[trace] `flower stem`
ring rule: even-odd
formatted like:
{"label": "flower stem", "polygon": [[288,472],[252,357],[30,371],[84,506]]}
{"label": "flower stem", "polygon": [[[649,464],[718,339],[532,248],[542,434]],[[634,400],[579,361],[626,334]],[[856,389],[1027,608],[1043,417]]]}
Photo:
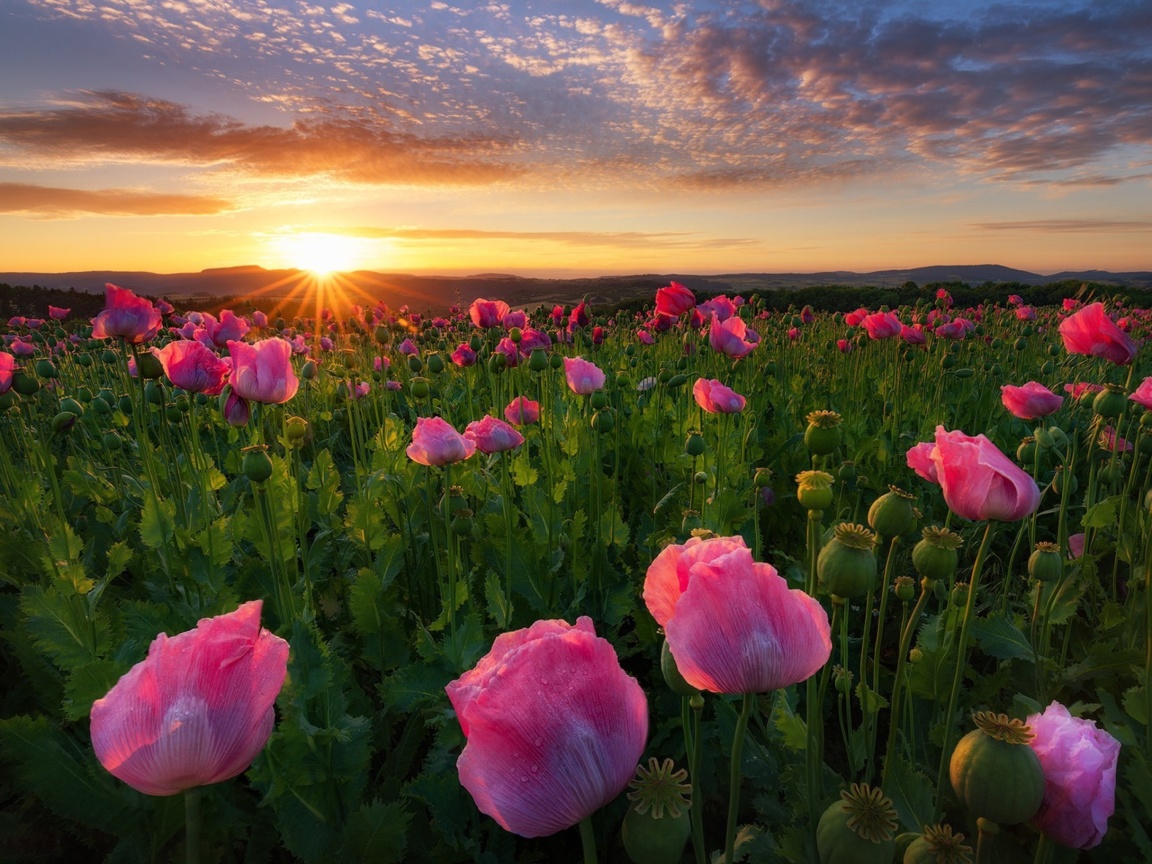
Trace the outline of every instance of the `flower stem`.
{"label": "flower stem", "polygon": [[697,864],[705,864],[706,856],[703,828],[703,789],[700,777],[700,770],[703,748],[701,718],[704,702],[703,696],[698,694],[687,700],[692,710],[692,744],[690,756],[690,772],[692,787],[692,804],[690,812],[693,845]]}
{"label": "flower stem", "polygon": [[958,641],[956,663],[950,694],[947,711],[944,717],[944,737],[937,777],[934,819],[939,819],[942,809],[945,773],[948,769],[955,732],[955,717],[961,684],[967,657],[967,643],[970,624],[972,620],[979,579],[993,531],[995,523],[989,520],[973,566],[968,591],[968,595]]}
{"label": "flower stem", "polygon": [[725,862],[734,862],[734,851],[736,827],[739,809],[742,771],[741,767],[743,743],[755,697],[750,693],[744,693],[742,707],[734,734],[732,746],[730,772],[729,804],[725,840]]}
{"label": "flower stem", "polygon": [[200,864],[201,815],[200,805],[201,797],[201,790],[198,786],[184,791],[186,834],[186,864]]}
{"label": "flower stem", "polygon": [[591,815],[579,823],[579,827],[583,850],[583,858],[584,864],[597,864],[597,857],[595,837],[591,821]]}

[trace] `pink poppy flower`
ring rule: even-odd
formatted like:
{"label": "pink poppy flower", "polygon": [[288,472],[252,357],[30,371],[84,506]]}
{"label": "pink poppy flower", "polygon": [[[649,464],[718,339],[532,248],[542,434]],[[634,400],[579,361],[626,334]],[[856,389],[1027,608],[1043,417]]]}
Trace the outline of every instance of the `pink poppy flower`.
{"label": "pink poppy flower", "polygon": [[131,344],[140,344],[155,337],[162,326],[162,314],[146,299],[138,296],[131,291],[109,283],[106,284],[105,309],[92,320],[93,325],[92,336],[96,338],[120,338]]}
{"label": "pink poppy flower", "polygon": [[502,338],[498,344],[493,349],[493,354],[503,354],[505,358],[507,367],[512,368],[517,366],[519,361],[519,346],[508,336]]}
{"label": "pink poppy flower", "polygon": [[464,342],[459,344],[456,350],[451,353],[450,358],[455,365],[462,368],[470,367],[476,364],[477,360],[477,355],[468,342]]}
{"label": "pink poppy flower", "polygon": [[1130,394],[1128,398],[1146,409],[1152,410],[1152,377],[1147,377],[1141,383],[1134,392]]}
{"label": "pink poppy flower", "polygon": [[344,382],[349,398],[357,401],[367,395],[370,391],[370,384],[366,381],[362,381],[356,384],[349,380]]}
{"label": "pink poppy flower", "polygon": [[49,317],[54,320],[62,320],[67,318],[71,310],[70,308],[63,308],[50,305],[48,307]]}
{"label": "pink poppy flower", "polygon": [[1076,312],[1061,322],[1058,329],[1063,339],[1065,349],[1070,353],[1104,358],[1117,365],[1129,365],[1135,357],[1138,346],[1105,314],[1103,303],[1094,303]]}
{"label": "pink poppy flower", "polygon": [[242,773],[262,750],[274,727],[274,703],[287,674],[288,642],[260,627],[261,600],[242,603],[234,612],[200,620],[195,629],[170,637],[161,632],[152,643],[146,658],[131,668],[91,709],[91,741],[98,760],[112,774],[143,794],[166,796],[229,779]]}
{"label": "pink poppy flower", "polygon": [[1067,542],[1067,554],[1069,559],[1075,559],[1083,556],[1086,536],[1083,532],[1069,535]]}
{"label": "pink poppy flower", "polygon": [[397,348],[397,351],[402,354],[410,356],[419,354],[419,350],[413,342],[409,338],[405,338]]}
{"label": "pink poppy flower", "polygon": [[229,392],[224,402],[222,413],[228,425],[235,427],[245,427],[250,419],[250,407],[247,401],[234,392]]}
{"label": "pink poppy flower", "polygon": [[467,439],[461,435],[446,421],[440,417],[418,417],[412,436],[412,442],[406,449],[407,455],[415,462],[428,466],[441,466],[465,460],[473,455],[477,448],[475,441]]}
{"label": "pink poppy flower", "polygon": [[1090,849],[1100,844],[1108,829],[1108,818],[1114,813],[1116,776],[1120,742],[1092,720],[1072,717],[1067,708],[1053,701],[1042,713],[1030,715],[1026,721],[1035,736],[1029,743],[1039,759],[1045,780],[1045,790],[1040,809],[1031,821],[1033,825],[1057,843],[1074,849]]}
{"label": "pink poppy flower", "polygon": [[540,620],[531,627],[499,635],[486,657],[445,688],[467,742],[456,764],[461,784],[469,791],[478,808],[511,833],[527,838],[549,836],[577,824],[617,797],[626,788],[645,746],[648,732],[647,698],[637,681],[623,671],[613,647],[596,634],[590,617],[580,617],[574,626],[560,620]]}
{"label": "pink poppy flower", "polygon": [[838,339],[836,343],[838,351],[841,353],[850,353],[855,347],[848,339]]}
{"label": "pink poppy flower", "polygon": [[985,435],[969,436],[960,431],[946,431],[943,426],[937,426],[935,436],[935,446],[931,452],[946,504],[956,515],[975,521],[993,520],[1008,522],[1018,521],[1034,512],[1039,504],[1040,492],[1035,480],[1008,458]]}
{"label": "pink poppy flower", "polygon": [[587,306],[586,302],[583,301],[573,308],[569,316],[568,329],[570,330],[587,326],[590,322]]}
{"label": "pink poppy flower", "polygon": [[862,307],[854,311],[846,314],[844,319],[847,326],[852,327],[860,326],[861,323],[869,314],[868,310]]}
{"label": "pink poppy flower", "polygon": [[657,313],[672,318],[677,318],[682,314],[691,310],[696,306],[696,298],[692,291],[679,283],[672,281],[668,286],[657,289],[655,303]]}
{"label": "pink poppy flower", "polygon": [[402,390],[402,386],[400,382],[394,380],[390,380],[385,383],[386,389],[390,391],[394,392]]}
{"label": "pink poppy flower", "polygon": [[721,321],[725,321],[736,315],[737,305],[725,295],[717,295],[698,305],[697,310],[707,319],[714,316]]}
{"label": "pink poppy flower", "polygon": [[921,442],[910,448],[906,454],[906,464],[920,477],[932,483],[939,485],[939,479],[935,462],[931,459],[931,455],[936,446],[934,442]]}
{"label": "pink poppy flower", "polygon": [[705,411],[709,413],[739,413],[745,408],[746,398],[732,390],[718,380],[700,378],[695,383],[692,390],[696,403]]}
{"label": "pink poppy flower", "polygon": [[247,400],[268,404],[283,404],[293,398],[300,385],[291,363],[292,345],[284,339],[274,337],[251,343],[229,341],[227,345],[232,361],[232,371],[230,383],[235,394]]}
{"label": "pink poppy flower", "polygon": [[1020,306],[1023,302],[1023,298],[1018,295],[1012,294],[1008,296],[1008,303],[1013,306]]}
{"label": "pink poppy flower", "polygon": [[1015,309],[1015,314],[1019,321],[1034,321],[1037,319],[1037,315],[1034,309],[1029,306],[1021,306]]}
{"label": "pink poppy flower", "polygon": [[595,391],[604,388],[606,379],[605,373],[593,363],[580,357],[572,358],[565,357],[563,361],[566,380],[569,387],[573,392],[579,395],[588,395]]}
{"label": "pink poppy flower", "polygon": [[1005,385],[1001,387],[1003,405],[1012,414],[1020,419],[1031,420],[1055,413],[1063,403],[1063,399],[1038,382],[1031,381],[1022,386]]}
{"label": "pink poppy flower", "polygon": [[33,343],[24,341],[23,339],[17,338],[8,346],[13,355],[20,357],[27,357],[36,354],[36,347]]}
{"label": "pink poppy flower", "polygon": [[211,340],[215,347],[222,349],[227,347],[228,340],[240,341],[250,330],[248,323],[241,317],[236,316],[230,309],[224,309],[218,322],[214,318],[211,323],[206,326]]}
{"label": "pink poppy flower", "polygon": [[4,352],[0,352],[0,396],[6,393],[11,389],[14,372],[17,366],[15,357],[11,354]]}
{"label": "pink poppy flower", "polygon": [[221,392],[230,371],[230,366],[222,360],[212,351],[199,342],[186,340],[182,340],[169,343],[160,349],[154,349],[154,353],[159,358],[165,373],[173,385],[191,393],[202,392],[208,395],[217,395]]}
{"label": "pink poppy flower", "polygon": [[900,335],[901,339],[906,343],[912,345],[924,345],[928,341],[921,324],[918,323],[911,326],[901,324]]}
{"label": "pink poppy flower", "polygon": [[645,603],[658,624],[664,628],[669,649],[682,676],[695,688],[720,693],[764,693],[806,680],[826,663],[831,653],[829,618],[819,602],[799,589],[792,589],[770,564],[755,562],[741,537],[717,537],[704,540],[694,537],[684,544],[665,547],[647,569],[643,593]]}
{"label": "pink poppy flower", "polygon": [[468,315],[472,320],[472,324],[478,327],[499,327],[509,310],[508,304],[500,300],[486,300],[482,297],[477,297],[468,308]]}
{"label": "pink poppy flower", "polygon": [[1116,431],[1110,424],[1104,428],[1100,434],[1098,443],[1101,448],[1109,452],[1131,452],[1134,448],[1133,444],[1122,437],[1118,436]]}
{"label": "pink poppy flower", "polygon": [[252,313],[252,323],[254,327],[262,328],[267,326],[267,315],[263,311],[257,310]]}
{"label": "pink poppy flower", "polygon": [[655,339],[647,329],[638,329],[635,334],[638,341],[646,345],[650,345],[655,344]]}
{"label": "pink poppy flower", "polygon": [[531,400],[521,395],[511,401],[504,411],[505,419],[510,423],[516,425],[528,425],[536,423],[539,419],[540,407],[538,402]]}
{"label": "pink poppy flower", "polygon": [[872,340],[881,340],[891,338],[899,335],[901,331],[901,322],[895,314],[890,312],[876,312],[865,317],[861,322],[861,324]]}
{"label": "pink poppy flower", "polygon": [[508,423],[486,414],[480,421],[474,421],[468,424],[464,433],[464,437],[474,442],[478,450],[486,454],[490,454],[512,450],[518,447],[524,442],[524,437]]}
{"label": "pink poppy flower", "polygon": [[936,336],[956,341],[963,340],[967,334],[968,330],[960,318],[956,320],[937,325],[933,331]]}
{"label": "pink poppy flower", "polygon": [[738,317],[732,317],[722,320],[713,311],[709,333],[709,345],[717,352],[736,359],[746,356],[754,350],[759,340],[750,338],[751,331],[747,327],[744,321]]}
{"label": "pink poppy flower", "polygon": [[1064,390],[1071,395],[1072,399],[1077,400],[1086,392],[1097,393],[1104,389],[1103,385],[1085,382],[1077,382],[1064,385]]}
{"label": "pink poppy flower", "polygon": [[1063,309],[1066,311],[1071,311],[1077,308],[1080,304],[1079,300],[1072,298],[1064,298],[1062,302]]}
{"label": "pink poppy flower", "polygon": [[516,311],[511,311],[502,316],[501,322],[505,330],[510,330],[514,328],[523,328],[527,326],[527,314],[521,309]]}

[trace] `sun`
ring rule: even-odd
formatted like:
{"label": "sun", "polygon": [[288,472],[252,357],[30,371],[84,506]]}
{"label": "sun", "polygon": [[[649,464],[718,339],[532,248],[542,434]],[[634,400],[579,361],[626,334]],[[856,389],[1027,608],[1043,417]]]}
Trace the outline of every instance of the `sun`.
{"label": "sun", "polygon": [[276,242],[281,255],[292,267],[309,271],[318,276],[326,276],[335,272],[354,270],[361,266],[365,252],[361,240],[343,235],[318,232],[304,232],[281,236]]}

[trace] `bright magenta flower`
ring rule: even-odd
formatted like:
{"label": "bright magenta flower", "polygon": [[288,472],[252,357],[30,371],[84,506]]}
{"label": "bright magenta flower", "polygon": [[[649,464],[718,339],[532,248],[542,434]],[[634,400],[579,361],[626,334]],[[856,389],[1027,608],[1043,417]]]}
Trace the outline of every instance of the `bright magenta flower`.
{"label": "bright magenta flower", "polygon": [[509,313],[510,309],[509,305],[503,301],[491,301],[481,298],[477,298],[470,304],[469,315],[474,325],[479,328],[489,328],[501,325],[504,317]]}
{"label": "bright magenta flower", "polygon": [[539,419],[540,409],[539,403],[521,395],[511,401],[504,411],[505,419],[510,423],[516,425],[528,425],[536,423]]}
{"label": "bright magenta flower", "polygon": [[471,457],[476,452],[477,446],[475,441],[467,439],[461,435],[446,421],[440,417],[418,417],[413,433],[412,442],[406,449],[407,455],[415,462],[428,466],[441,466],[454,463]]}
{"label": "bright magenta flower", "polygon": [[746,402],[745,397],[737,393],[723,384],[719,380],[699,378],[695,383],[692,390],[696,403],[705,411],[711,413],[739,413],[744,409]]}
{"label": "bright magenta flower", "polygon": [[895,314],[890,312],[875,312],[866,317],[860,322],[872,340],[881,340],[898,336],[901,332],[901,322]]}
{"label": "bright magenta flower", "polygon": [[1058,327],[1068,353],[1102,357],[1117,365],[1129,365],[1135,357],[1138,346],[1106,314],[1102,303],[1097,302],[1083,308],[1066,318]]}
{"label": "bright magenta flower", "polygon": [[618,796],[627,786],[645,746],[648,729],[647,698],[637,681],[623,671],[612,645],[596,635],[590,617],[580,617],[575,626],[561,620],[540,620],[528,628],[498,635],[488,655],[445,688],[468,742],[456,763],[462,785],[470,792],[478,808],[512,833],[528,838],[552,835],[578,823]]}
{"label": "bright magenta flower", "polygon": [[926,344],[927,338],[921,324],[916,324],[911,326],[901,324],[900,337],[906,343],[912,345],[921,345]]}
{"label": "bright magenta flower", "polygon": [[669,649],[681,674],[694,688],[721,693],[761,693],[779,689],[809,678],[827,662],[831,651],[829,617],[819,602],[799,589],[791,589],[771,565],[754,561],[742,538],[738,537],[691,538],[685,545],[667,545],[648,567],[643,592],[644,601],[658,624],[664,628]]}
{"label": "bright magenta flower", "polygon": [[300,385],[291,362],[292,344],[282,338],[274,337],[252,343],[231,341],[227,343],[233,366],[230,382],[234,393],[245,400],[268,404],[282,404],[293,398]]}
{"label": "bright magenta flower", "polygon": [[656,290],[655,305],[657,313],[675,318],[692,309],[696,306],[696,299],[692,291],[679,283],[673,281],[667,286]]}
{"label": "bright magenta flower", "polygon": [[14,372],[17,367],[15,356],[5,352],[0,352],[0,396],[6,393],[11,389]]}
{"label": "bright magenta flower", "polygon": [[220,319],[206,321],[206,330],[211,341],[217,348],[224,349],[230,340],[240,341],[250,331],[250,326],[246,320],[237,316],[229,308],[221,311]]}
{"label": "bright magenta flower", "polygon": [[195,629],[170,637],[161,632],[151,644],[146,659],[133,666],[91,709],[91,738],[96,757],[109,772],[143,794],[165,796],[228,779],[242,773],[266,744],[274,724],[274,703],[286,677],[289,643],[260,627],[261,600],[244,603],[232,613],[200,620]]}
{"label": "bright magenta flower", "polygon": [[1038,382],[1030,381],[1022,386],[1005,385],[1001,387],[1003,405],[1012,414],[1021,419],[1030,420],[1049,415],[1056,412],[1063,403],[1063,399]]}
{"label": "bright magenta flower", "polygon": [[216,395],[221,392],[230,371],[229,365],[209,349],[199,342],[188,340],[177,340],[169,343],[160,349],[152,349],[160,360],[166,374],[173,385],[189,392],[203,392],[208,395]]}
{"label": "bright magenta flower", "polygon": [[1054,701],[1040,714],[1029,715],[1026,722],[1036,736],[1029,744],[1039,759],[1045,778],[1045,791],[1040,810],[1032,820],[1033,825],[1054,841],[1071,848],[1088,849],[1100,844],[1108,828],[1107,823],[1115,808],[1115,783],[1120,742],[1091,720],[1072,717],[1067,708]]}
{"label": "bright magenta flower", "polygon": [[50,305],[48,307],[49,317],[54,320],[63,320],[70,314],[71,308],[63,308]]}
{"label": "bright magenta flower", "polygon": [[709,333],[709,344],[715,351],[737,359],[744,357],[754,350],[759,340],[747,327],[744,321],[736,315],[722,320],[713,311]]}
{"label": "bright magenta flower", "polygon": [[477,355],[469,343],[464,342],[459,344],[456,350],[451,353],[450,358],[455,365],[462,368],[470,367],[476,364],[477,360]]}
{"label": "bright magenta flower", "polygon": [[526,312],[522,310],[510,311],[502,316],[501,322],[503,327],[507,330],[515,328],[526,328],[528,320]]}
{"label": "bright magenta flower", "polygon": [[1010,522],[1017,521],[1033,513],[1039,504],[1040,492],[1035,480],[1008,458],[985,435],[969,436],[960,431],[945,431],[944,426],[938,426],[935,433],[935,446],[931,452],[945,501],[952,511],[963,518],[976,521],[991,520]]}
{"label": "bright magenta flower", "polygon": [[138,296],[131,291],[109,283],[106,284],[105,309],[92,319],[93,327],[92,334],[94,338],[121,338],[131,344],[140,344],[155,337],[162,326],[162,314],[146,299]]}
{"label": "bright magenta flower", "polygon": [[579,357],[573,358],[565,357],[563,361],[566,380],[571,390],[578,395],[588,395],[595,391],[603,388],[606,380],[604,372],[591,362]]}
{"label": "bright magenta flower", "polygon": [[474,421],[468,424],[464,433],[464,437],[474,442],[478,450],[486,454],[502,452],[518,448],[524,441],[524,437],[508,423],[486,414],[480,421]]}

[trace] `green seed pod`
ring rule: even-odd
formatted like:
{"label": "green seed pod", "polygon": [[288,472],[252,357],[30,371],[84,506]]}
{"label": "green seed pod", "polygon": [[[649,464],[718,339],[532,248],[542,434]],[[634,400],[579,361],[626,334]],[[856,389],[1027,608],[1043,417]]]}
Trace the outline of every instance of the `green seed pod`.
{"label": "green seed pod", "polygon": [[459,536],[470,533],[474,524],[473,519],[473,511],[467,507],[457,510],[452,519],[451,526],[453,533]]}
{"label": "green seed pod", "polygon": [[374,334],[373,335],[375,342],[381,346],[387,346],[390,334],[388,328],[383,325],[377,325],[374,330]]}
{"label": "green seed pod", "polygon": [[593,430],[600,434],[605,434],[612,431],[615,424],[614,413],[609,409],[596,411],[591,418],[591,426]]}
{"label": "green seed pod", "polygon": [[832,485],[834,481],[832,475],[822,471],[803,471],[796,476],[798,501],[805,509],[823,511],[831,505],[833,498]]}
{"label": "green seed pod", "polygon": [[242,473],[251,481],[255,483],[262,483],[268,480],[273,472],[273,465],[266,448],[262,444],[251,448],[245,448],[241,466]]}
{"label": "green seed pod", "polygon": [[1028,743],[1034,736],[1028,726],[1003,714],[980,712],[973,717],[977,727],[959,741],[951,757],[949,774],[953,789],[972,815],[1003,825],[1013,825],[1026,821],[1036,814],[1043,799],[1045,780],[1038,758]]}
{"label": "green seed pod", "polygon": [[412,354],[407,356],[407,364],[410,371],[415,374],[419,374],[423,368],[423,362],[420,357],[414,354]]}
{"label": "green seed pod", "polygon": [[155,381],[149,381],[145,384],[144,391],[145,400],[148,404],[157,405],[163,405],[163,396]]}
{"label": "green seed pod", "polygon": [[901,576],[894,579],[893,591],[897,599],[904,603],[909,602],[915,597],[915,582],[911,577],[905,576]]}
{"label": "green seed pod", "polygon": [[138,374],[143,378],[149,380],[154,380],[160,378],[164,373],[163,366],[159,358],[150,351],[145,351],[137,354],[137,366]]}
{"label": "green seed pod", "polygon": [[427,364],[429,370],[433,375],[438,375],[444,371],[445,365],[441,356],[437,353],[433,353],[428,356]]}
{"label": "green seed pod", "polygon": [[297,416],[288,416],[285,421],[285,425],[286,437],[291,441],[298,442],[303,440],[307,434],[308,428],[308,422],[305,418]]}
{"label": "green seed pod", "polygon": [[1037,450],[1037,442],[1031,435],[1023,438],[1016,452],[1017,462],[1026,467],[1034,466]]}
{"label": "green seed pod", "polygon": [[912,562],[919,576],[935,580],[945,580],[952,577],[958,564],[958,550],[962,543],[961,537],[952,531],[936,526],[926,526],[922,532],[922,538],[912,549]]}
{"label": "green seed pod", "polygon": [[817,575],[821,585],[832,595],[849,599],[863,596],[875,588],[878,568],[873,548],[875,537],[865,526],[846,523],[835,526],[832,539],[820,550],[817,560]]}
{"label": "green seed pod", "polygon": [[102,354],[102,362],[108,365],[115,364],[118,360],[119,356],[117,352],[111,349],[105,349]]}
{"label": "green seed pod", "polygon": [[684,537],[688,537],[696,530],[703,527],[699,511],[688,509],[683,512],[681,528],[681,533]]}
{"label": "green seed pod", "polygon": [[880,537],[888,539],[901,536],[910,530],[915,520],[912,503],[915,499],[913,495],[895,486],[889,485],[889,492],[876,499],[871,506],[868,513],[868,524]]}
{"label": "green seed pod", "polygon": [[964,608],[967,604],[969,593],[969,584],[965,582],[957,582],[950,591],[949,596],[949,601],[950,605],[956,608]]}
{"label": "green seed pod", "polygon": [[1027,567],[1030,576],[1040,582],[1053,582],[1059,580],[1063,573],[1063,559],[1058,545],[1048,542],[1041,542],[1036,544],[1035,550],[1030,555]]}
{"label": "green seed pod", "polygon": [[833,453],[841,445],[843,435],[841,427],[842,417],[836,412],[824,410],[810,412],[806,417],[808,425],[804,434],[804,442],[810,453],[821,456]]}
{"label": "green seed pod", "polygon": [[415,377],[410,380],[410,391],[413,397],[421,400],[427,398],[430,392],[430,387],[427,379],[420,377]]}
{"label": "green seed pod", "polygon": [[164,409],[165,417],[168,422],[173,424],[181,422],[183,414],[175,403],[167,405]]}
{"label": "green seed pod", "polygon": [[529,369],[534,372],[543,372],[548,366],[548,357],[545,351],[541,348],[534,348],[530,355],[528,363]]}
{"label": "green seed pod", "polygon": [[318,367],[314,360],[308,360],[303,365],[301,371],[301,376],[306,380],[315,380],[318,373]]}
{"label": "green seed pod", "polygon": [[550,355],[549,364],[553,370],[560,370],[563,366],[563,359],[562,355],[553,353],[555,354]]}
{"label": "green seed pod", "polygon": [[69,397],[65,397],[59,401],[59,410],[72,413],[78,417],[82,416],[84,412],[82,406],[75,398]]}
{"label": "green seed pod", "polygon": [[52,418],[51,425],[53,433],[62,433],[71,429],[76,423],[79,416],[69,411],[61,411]]}
{"label": "green seed pod", "polygon": [[816,831],[817,847],[820,864],[891,864],[895,846],[894,833],[898,824],[897,815],[891,800],[878,789],[874,789],[866,784],[854,784],[847,790],[840,791],[841,799],[830,805],[821,816]]}
{"label": "green seed pod", "polygon": [[1118,418],[1123,414],[1128,402],[1125,391],[1114,385],[1106,385],[1105,389],[1097,393],[1093,400],[1092,409],[1099,416],[1110,419]]}
{"label": "green seed pod", "polygon": [[487,362],[488,370],[494,374],[498,373],[505,368],[507,358],[501,352],[497,352],[490,355]]}
{"label": "green seed pod", "polygon": [[638,766],[635,779],[629,782],[629,806],[622,825],[621,836],[626,853],[633,864],[665,864],[679,861],[691,832],[689,796],[691,792],[686,769],[676,770],[673,760],[667,759],[661,764],[656,757],[650,757],[648,767]]}
{"label": "green seed pod", "polygon": [[698,485],[704,485],[708,480],[708,474],[702,470],[695,473],[694,478],[694,482]]}
{"label": "green seed pod", "polygon": [[901,860],[903,864],[971,864],[973,851],[971,847],[964,844],[965,834],[953,834],[951,826],[945,824],[924,827],[924,834],[917,837],[908,845]]}
{"label": "green seed pod", "polygon": [[76,357],[76,361],[81,367],[88,368],[92,366],[93,361],[91,355],[87,354],[81,354]]}
{"label": "green seed pod", "polygon": [[606,407],[608,402],[607,394],[602,390],[595,390],[590,396],[590,403],[592,408],[598,411]]}
{"label": "green seed pod", "polygon": [[11,389],[22,396],[32,396],[40,390],[41,385],[37,378],[29,375],[22,370],[18,369],[13,372],[12,378]]}
{"label": "green seed pod", "polygon": [[105,432],[101,439],[104,449],[111,451],[120,451],[123,447],[123,441],[117,433],[113,431]]}
{"label": "green seed pod", "polygon": [[693,457],[697,457],[703,454],[706,448],[705,442],[702,436],[698,431],[689,432],[685,440],[684,449],[686,454]]}
{"label": "green seed pod", "polygon": [[684,386],[687,382],[687,375],[680,373],[671,376],[667,382],[667,386],[671,389],[675,389]]}
{"label": "green seed pod", "polygon": [[942,368],[949,370],[953,369],[957,364],[957,360],[952,354],[946,354],[941,361]]}
{"label": "green seed pod", "polygon": [[1070,495],[1075,494],[1078,488],[1078,481],[1074,473],[1068,473],[1063,465],[1056,467],[1052,482],[1053,490],[1063,497],[1065,485],[1069,486],[1068,493]]}
{"label": "green seed pod", "polygon": [[764,467],[756,467],[753,478],[754,488],[761,489],[771,486],[772,480],[772,474],[771,469]]}
{"label": "green seed pod", "polygon": [[58,378],[58,374],[54,364],[50,360],[44,359],[37,359],[34,365],[37,377],[44,379],[54,379]]}

